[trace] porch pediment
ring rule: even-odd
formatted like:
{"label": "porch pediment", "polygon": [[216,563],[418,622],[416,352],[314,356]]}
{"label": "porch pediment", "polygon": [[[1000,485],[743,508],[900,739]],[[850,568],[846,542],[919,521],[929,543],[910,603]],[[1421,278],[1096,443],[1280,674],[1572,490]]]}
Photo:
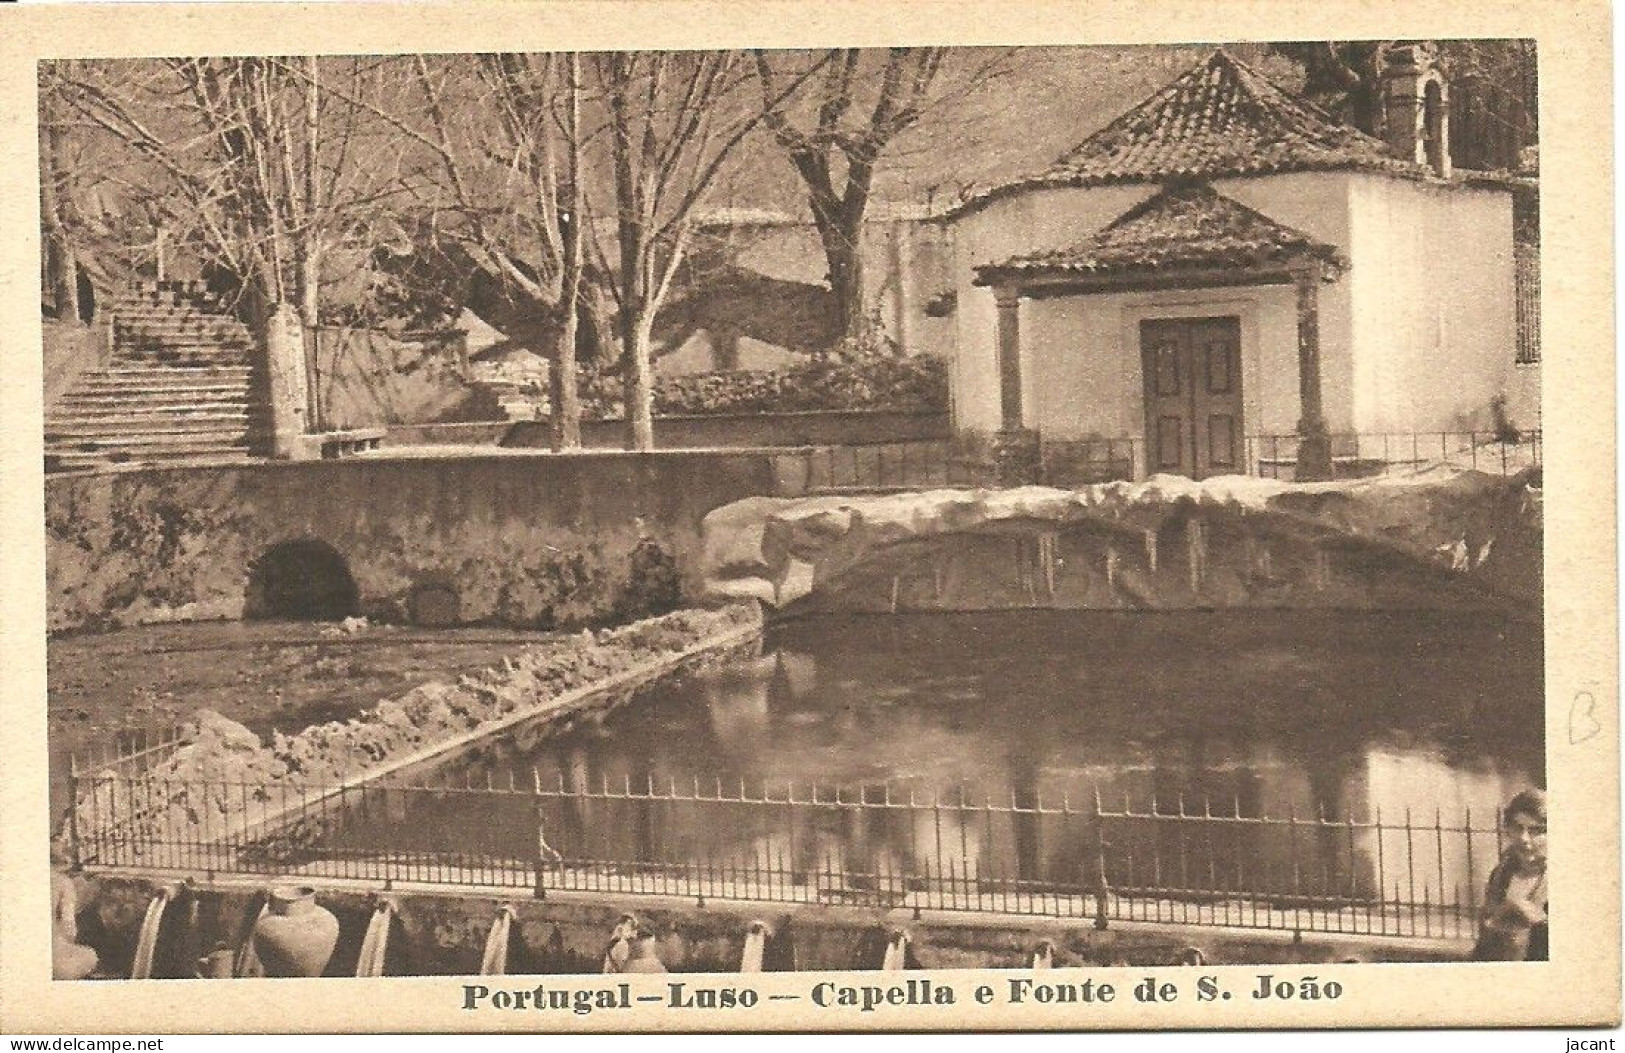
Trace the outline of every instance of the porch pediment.
{"label": "porch pediment", "polygon": [[1307,272],[1334,279],[1348,264],[1338,249],[1224,196],[1204,182],[1171,185],[1117,218],[1089,239],[1071,248],[1026,254],[976,268],[974,284],[1012,288],[1025,295],[1155,287],[1200,287],[1292,282]]}

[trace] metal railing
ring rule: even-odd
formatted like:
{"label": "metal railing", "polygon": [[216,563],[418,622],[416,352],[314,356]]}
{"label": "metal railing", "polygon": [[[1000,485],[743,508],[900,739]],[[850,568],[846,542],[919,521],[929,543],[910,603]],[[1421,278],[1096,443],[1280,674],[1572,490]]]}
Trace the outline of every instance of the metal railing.
{"label": "metal railing", "polygon": [[1502,852],[1498,828],[1473,826],[1471,814],[1363,818],[1264,814],[1232,807],[1107,806],[1096,792],[1015,791],[996,797],[962,788],[940,793],[907,784],[749,786],[717,780],[588,782],[578,776],[471,776],[431,783],[259,783],[223,780],[169,780],[106,770],[74,774],[71,847],[82,866],[209,875],[224,873],[528,889],[543,898],[551,890],[997,913],[1087,919],[1100,928],[1119,920],[1464,941],[1474,935],[1484,879]]}
{"label": "metal railing", "polygon": [[969,487],[988,484],[991,478],[991,467],[956,450],[949,440],[916,440],[899,442],[815,447],[808,454],[808,489],[815,492],[874,491]]}
{"label": "metal railing", "polygon": [[[1526,432],[1512,438],[1493,431],[1437,432],[1341,433],[1331,435],[1334,474],[1339,478],[1357,478],[1438,466],[1451,466],[1507,476],[1542,465],[1543,452],[1541,431]],[[1247,473],[1265,478],[1291,480],[1295,474],[1301,437],[1294,434],[1247,436]]]}
{"label": "metal railing", "polygon": [[[875,492],[938,488],[997,486],[997,472],[991,450],[969,450],[950,440],[917,441],[816,447],[808,453],[808,489],[814,493]],[[1522,433],[1514,438],[1494,431],[1342,433],[1331,435],[1334,473],[1339,478],[1358,478],[1444,465],[1506,476],[1543,465],[1542,434],[1538,431]],[[1139,464],[1137,439],[1127,438],[1041,441],[1039,481],[1052,486],[1076,486],[1134,477]],[[1295,476],[1301,437],[1295,434],[1260,434],[1245,438],[1245,474],[1289,481]]]}

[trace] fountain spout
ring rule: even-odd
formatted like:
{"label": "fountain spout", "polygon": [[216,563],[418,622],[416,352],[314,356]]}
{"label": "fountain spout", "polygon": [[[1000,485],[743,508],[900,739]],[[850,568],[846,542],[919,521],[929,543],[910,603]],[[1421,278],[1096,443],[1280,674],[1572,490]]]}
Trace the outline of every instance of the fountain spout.
{"label": "fountain spout", "polygon": [[480,975],[493,976],[506,974],[511,928],[514,912],[511,906],[504,905],[500,909],[485,941],[480,970]]}
{"label": "fountain spout", "polygon": [[740,973],[758,973],[764,971],[764,962],[766,946],[773,935],[772,927],[762,920],[753,920],[747,928],[740,966]]}
{"label": "fountain spout", "polygon": [[166,886],[159,889],[148,904],[138,936],[131,972],[131,979],[152,979],[157,944],[164,915],[176,891],[173,887]]}

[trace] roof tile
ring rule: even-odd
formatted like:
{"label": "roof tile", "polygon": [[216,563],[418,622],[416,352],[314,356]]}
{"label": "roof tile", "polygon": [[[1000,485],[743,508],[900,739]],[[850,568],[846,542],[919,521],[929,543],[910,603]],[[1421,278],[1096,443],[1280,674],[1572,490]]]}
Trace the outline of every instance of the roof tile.
{"label": "roof tile", "polygon": [[1184,183],[1170,186],[1116,219],[1087,241],[1070,249],[1029,254],[977,269],[977,283],[985,285],[1013,277],[1049,275],[1093,275],[1161,273],[1181,270],[1284,266],[1301,259],[1317,259],[1339,270],[1347,265],[1336,249],[1218,193],[1207,183]]}
{"label": "roof tile", "polygon": [[982,192],[966,202],[966,206],[1016,190],[1052,186],[1088,186],[1125,182],[1160,182],[1183,178],[1210,178],[1299,171],[1372,170],[1420,177],[1427,168],[1394,155],[1386,143],[1340,122],[1271,82],[1265,75],[1220,47],[1209,57],[1062,156],[1045,172]]}

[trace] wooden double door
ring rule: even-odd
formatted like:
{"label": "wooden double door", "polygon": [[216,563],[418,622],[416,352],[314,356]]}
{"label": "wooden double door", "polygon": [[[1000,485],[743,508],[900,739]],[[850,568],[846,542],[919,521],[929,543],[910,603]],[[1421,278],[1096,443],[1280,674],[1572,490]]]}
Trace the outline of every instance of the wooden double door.
{"label": "wooden double door", "polygon": [[1243,471],[1242,385],[1239,318],[1235,317],[1159,319],[1142,321],[1140,331],[1146,424],[1147,470],[1186,475],[1194,479]]}

